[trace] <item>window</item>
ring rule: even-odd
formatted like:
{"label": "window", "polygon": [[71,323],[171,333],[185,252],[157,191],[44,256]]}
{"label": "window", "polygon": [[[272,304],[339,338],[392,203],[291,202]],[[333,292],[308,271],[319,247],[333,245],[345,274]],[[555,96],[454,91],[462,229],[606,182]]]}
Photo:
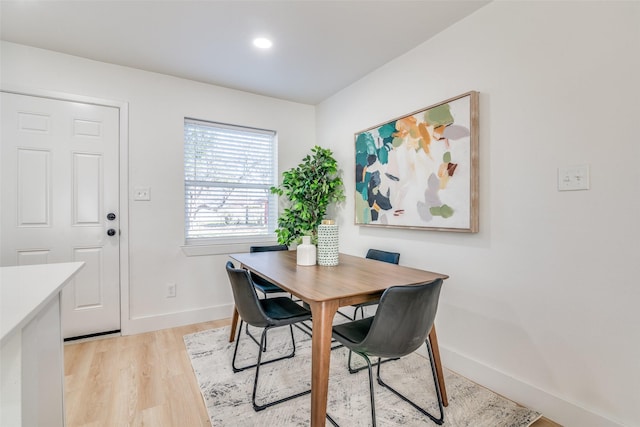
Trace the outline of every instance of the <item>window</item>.
{"label": "window", "polygon": [[276,184],[277,168],[276,132],[272,131],[209,122],[185,118],[184,127],[185,203],[185,236],[187,244],[232,243],[273,239],[277,215],[277,198],[269,192],[270,187]]}

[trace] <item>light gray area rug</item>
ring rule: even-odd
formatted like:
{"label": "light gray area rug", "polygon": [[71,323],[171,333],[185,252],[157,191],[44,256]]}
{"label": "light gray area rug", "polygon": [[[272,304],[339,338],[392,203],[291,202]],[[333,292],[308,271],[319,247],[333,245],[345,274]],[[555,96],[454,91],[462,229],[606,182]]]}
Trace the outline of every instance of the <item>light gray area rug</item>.
{"label": "light gray area rug", "polygon": [[[250,406],[255,368],[233,374],[231,363],[235,343],[228,343],[229,326],[186,335],[184,340],[211,422],[212,426],[308,426],[310,422],[310,394],[257,412]],[[445,426],[460,427],[503,427],[528,426],[539,418],[540,414],[518,405],[446,369],[445,380],[450,405],[445,408]],[[342,426],[370,426],[371,422],[367,369],[350,375],[346,367],[348,350],[341,348],[332,351],[328,403],[328,413]],[[296,357],[262,366],[257,396],[259,404],[302,391],[310,388],[311,356],[311,342],[308,336],[294,328],[297,346]],[[428,359],[415,353],[406,357],[382,365],[382,379],[437,416],[438,410]],[[376,415],[379,426],[436,426],[432,421],[376,383],[375,387]],[[263,356],[263,361],[287,353],[291,346],[288,328],[279,328],[268,332],[268,350]],[[243,332],[238,353],[237,367],[256,363],[258,346]],[[352,361],[365,364],[358,355]],[[255,337],[259,337],[260,330],[252,328]]]}

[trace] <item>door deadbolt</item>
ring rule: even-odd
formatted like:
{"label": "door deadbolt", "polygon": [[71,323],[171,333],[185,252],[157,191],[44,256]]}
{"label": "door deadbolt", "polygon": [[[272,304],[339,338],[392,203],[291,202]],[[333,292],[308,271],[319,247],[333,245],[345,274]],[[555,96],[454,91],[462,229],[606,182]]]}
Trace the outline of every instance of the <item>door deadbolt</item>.
{"label": "door deadbolt", "polygon": [[107,215],[107,219],[110,221],[112,221],[116,219],[116,214],[114,213],[108,213]]}

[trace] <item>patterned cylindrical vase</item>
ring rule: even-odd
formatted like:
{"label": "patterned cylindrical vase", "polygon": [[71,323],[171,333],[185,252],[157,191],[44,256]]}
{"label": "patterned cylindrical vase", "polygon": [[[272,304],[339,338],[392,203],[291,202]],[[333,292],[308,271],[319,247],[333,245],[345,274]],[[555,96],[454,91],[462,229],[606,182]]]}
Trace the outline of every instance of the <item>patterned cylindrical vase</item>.
{"label": "patterned cylindrical vase", "polygon": [[329,221],[323,221],[323,223],[318,226],[317,245],[317,249],[318,265],[325,266],[334,266],[339,264],[339,249],[338,226],[331,221],[330,223],[324,223]]}

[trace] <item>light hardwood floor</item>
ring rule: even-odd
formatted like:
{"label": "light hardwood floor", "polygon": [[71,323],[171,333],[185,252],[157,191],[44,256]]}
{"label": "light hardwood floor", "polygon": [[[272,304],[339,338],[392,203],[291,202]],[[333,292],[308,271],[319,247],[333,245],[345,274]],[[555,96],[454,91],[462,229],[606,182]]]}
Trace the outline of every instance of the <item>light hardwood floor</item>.
{"label": "light hardwood floor", "polygon": [[[65,388],[66,424],[70,427],[82,426],[101,427],[127,426],[184,427],[210,426],[210,422],[185,349],[183,335],[227,325],[231,322],[227,319],[130,336],[107,338],[65,345]],[[556,427],[560,425],[542,417],[532,427]]]}

